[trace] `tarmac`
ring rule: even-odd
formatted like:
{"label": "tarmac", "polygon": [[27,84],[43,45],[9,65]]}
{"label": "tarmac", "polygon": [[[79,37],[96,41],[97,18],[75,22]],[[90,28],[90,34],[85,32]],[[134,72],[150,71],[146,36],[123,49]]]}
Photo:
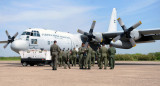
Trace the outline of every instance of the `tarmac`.
{"label": "tarmac", "polygon": [[49,65],[43,66],[36,66],[30,67],[32,66],[23,67],[20,62],[21,61],[0,61],[0,86],[160,86],[160,62],[156,61],[116,61],[115,69],[111,71],[108,67],[107,70],[102,69],[100,70],[97,65],[96,65],[89,70],[80,70],[77,64],[77,67],[73,67],[70,69],[64,69],[63,67],[59,67],[57,71],[50,70],[52,69]]}

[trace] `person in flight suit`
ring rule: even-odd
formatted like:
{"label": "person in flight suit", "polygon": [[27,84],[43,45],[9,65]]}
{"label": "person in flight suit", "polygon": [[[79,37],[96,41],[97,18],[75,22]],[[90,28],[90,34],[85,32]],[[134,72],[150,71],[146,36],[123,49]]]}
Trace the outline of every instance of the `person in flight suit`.
{"label": "person in flight suit", "polygon": [[62,65],[62,50],[60,50],[58,61],[59,65],[60,68]]}
{"label": "person in flight suit", "polygon": [[77,52],[75,48],[72,50],[72,63],[75,67],[76,66],[77,54]]}
{"label": "person in flight suit", "polygon": [[95,59],[96,53],[93,49],[91,53],[91,59],[92,65],[93,67],[95,63]]}
{"label": "person in flight suit", "polygon": [[100,60],[100,65],[99,69],[102,69],[103,67],[103,62],[104,64],[104,69],[106,69],[108,64],[107,56],[108,52],[107,47],[106,49],[105,44],[103,44],[102,48],[100,50],[101,57]]}
{"label": "person in flight suit", "polygon": [[83,42],[81,48],[80,46],[80,50],[79,53],[80,51],[80,56],[79,61],[80,69],[83,69],[83,67],[85,63],[84,61],[85,61],[86,54],[85,49],[86,51],[85,44]]}
{"label": "person in flight suit", "polygon": [[108,55],[110,64],[110,69],[114,69],[115,63],[115,55],[116,51],[115,47],[113,47],[110,43],[110,48],[108,49],[108,53],[109,57]]}
{"label": "person in flight suit", "polygon": [[99,68],[100,66],[100,61],[101,55],[99,51],[100,51],[101,47],[101,45],[97,50],[96,54],[97,56],[97,62]]}
{"label": "person in flight suit", "polygon": [[91,57],[92,49],[88,43],[88,45],[86,50],[87,56],[85,60],[85,69],[87,69],[87,65],[88,65],[88,69],[91,69]]}
{"label": "person in flight suit", "polygon": [[57,62],[58,54],[60,51],[60,50],[59,46],[56,44],[57,42],[55,39],[54,44],[51,45],[50,50],[52,58],[52,64],[53,62],[52,69],[53,70],[57,70]]}
{"label": "person in flight suit", "polygon": [[66,67],[67,64],[69,69],[70,69],[69,58],[69,54],[68,50],[66,51],[64,47],[62,54],[62,58],[64,66],[64,69],[68,69]]}
{"label": "person in flight suit", "polygon": [[[72,62],[72,48],[70,51],[68,47],[69,54],[68,52],[69,56],[69,62],[70,64],[74,64]],[[72,66],[73,66],[74,65],[72,65]]]}

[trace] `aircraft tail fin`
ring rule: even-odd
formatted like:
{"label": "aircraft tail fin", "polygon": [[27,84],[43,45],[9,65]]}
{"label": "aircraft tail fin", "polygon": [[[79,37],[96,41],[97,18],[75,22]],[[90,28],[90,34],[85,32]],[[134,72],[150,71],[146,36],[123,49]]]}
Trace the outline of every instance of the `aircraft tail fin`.
{"label": "aircraft tail fin", "polygon": [[112,15],[111,16],[110,23],[108,28],[108,32],[116,32],[117,30],[117,23],[116,18],[117,20],[117,15],[116,8],[113,8]]}

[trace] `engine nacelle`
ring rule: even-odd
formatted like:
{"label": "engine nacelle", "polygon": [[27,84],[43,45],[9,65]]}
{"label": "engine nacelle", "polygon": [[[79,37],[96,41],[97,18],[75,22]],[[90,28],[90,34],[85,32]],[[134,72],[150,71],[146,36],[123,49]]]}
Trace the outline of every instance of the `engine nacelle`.
{"label": "engine nacelle", "polygon": [[93,33],[94,37],[95,35],[95,40],[98,42],[102,42],[103,40],[103,38],[102,33]]}
{"label": "engine nacelle", "polygon": [[110,45],[111,44],[115,47],[117,48],[128,49],[132,48],[132,46],[130,42],[126,42],[125,40],[125,42],[120,40],[115,41],[117,42],[115,42],[111,41]]}
{"label": "engine nacelle", "polygon": [[131,31],[130,35],[133,39],[134,37],[134,40],[139,40],[137,39],[141,38],[141,36],[138,31],[139,30],[133,29],[135,30]]}

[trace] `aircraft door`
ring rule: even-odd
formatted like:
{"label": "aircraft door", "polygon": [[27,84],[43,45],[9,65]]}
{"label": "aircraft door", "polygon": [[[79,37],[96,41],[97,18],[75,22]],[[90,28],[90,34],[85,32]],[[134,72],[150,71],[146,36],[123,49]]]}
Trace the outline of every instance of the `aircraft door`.
{"label": "aircraft door", "polygon": [[38,49],[38,39],[34,38],[31,38],[29,44],[29,48],[32,49]]}

